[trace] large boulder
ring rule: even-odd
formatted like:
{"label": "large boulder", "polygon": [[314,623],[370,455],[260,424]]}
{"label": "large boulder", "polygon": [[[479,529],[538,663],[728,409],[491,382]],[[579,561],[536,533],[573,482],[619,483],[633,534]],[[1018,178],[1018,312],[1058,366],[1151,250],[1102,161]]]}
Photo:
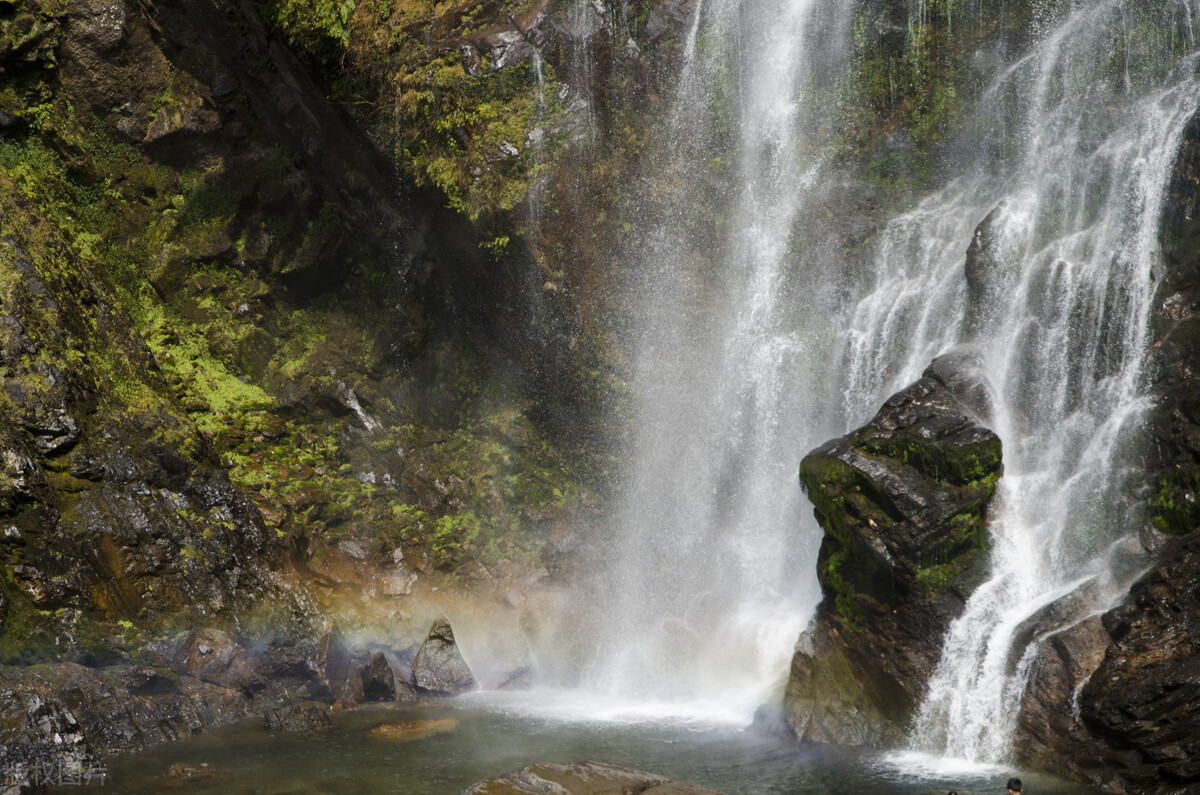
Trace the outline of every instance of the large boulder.
{"label": "large boulder", "polygon": [[436,695],[455,695],[474,689],[478,685],[474,676],[459,652],[450,623],[443,615],[434,621],[427,637],[418,651],[413,664],[415,686],[421,692]]}
{"label": "large boulder", "polygon": [[474,785],[463,791],[462,795],[519,795],[539,793],[559,793],[563,795],[600,795],[604,793],[625,793],[632,795],[720,795],[716,791],[692,784],[671,781],[663,776],[610,764],[594,762],[582,762],[568,765],[548,764],[532,764],[518,771]]}
{"label": "large boulder", "polygon": [[980,372],[978,355],[965,347],[936,359],[918,381],[891,397],[868,424],[809,453],[801,463],[800,478],[825,533],[818,558],[818,575],[824,596],[816,622],[798,645],[785,698],[785,718],[800,740],[880,747],[899,740],[939,659],[942,637],[986,572],[988,540],[987,510],[1002,471],[1000,439],[980,422],[989,412],[988,388]]}

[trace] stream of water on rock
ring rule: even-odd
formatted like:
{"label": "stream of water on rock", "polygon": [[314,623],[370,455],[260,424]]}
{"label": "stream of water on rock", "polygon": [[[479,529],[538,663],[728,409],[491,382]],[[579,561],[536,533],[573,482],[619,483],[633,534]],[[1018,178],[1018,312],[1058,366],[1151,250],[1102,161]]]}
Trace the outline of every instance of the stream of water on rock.
{"label": "stream of water on rock", "polygon": [[1061,5],[1042,22],[1046,34],[1017,62],[1004,68],[984,94],[969,147],[977,155],[950,185],[890,223],[878,249],[875,288],[859,305],[852,324],[846,400],[852,423],[865,421],[887,395],[918,377],[930,358],[962,341],[980,348],[995,396],[993,425],[1003,440],[1005,471],[992,519],[992,576],[969,600],[965,614],[952,627],[912,738],[914,747],[948,756],[995,763],[1006,759],[1033,650],[1022,624],[1060,597],[1073,593],[1072,609],[1041,630],[1047,633],[1111,607],[1138,568],[1136,533],[1144,520],[1126,499],[1149,400],[1143,370],[1158,251],[1157,235],[1164,190],[1183,127],[1200,100],[1191,27],[1194,2],[1167,2],[1151,13],[1164,36],[1141,62],[1133,59],[1135,28],[1148,22],[1119,0]]}

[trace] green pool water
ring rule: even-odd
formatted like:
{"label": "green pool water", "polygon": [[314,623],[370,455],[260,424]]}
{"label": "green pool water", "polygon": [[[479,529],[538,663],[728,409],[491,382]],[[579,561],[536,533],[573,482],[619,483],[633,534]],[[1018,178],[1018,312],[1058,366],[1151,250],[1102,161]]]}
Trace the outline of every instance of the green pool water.
{"label": "green pool water", "polygon": [[[54,792],[207,793],[401,793],[419,795],[457,793],[469,785],[538,762],[604,761],[633,767],[704,785],[730,794],[891,793],[1002,793],[1008,775],[1022,775],[1030,795],[1077,795],[1094,790],[1022,771],[961,763],[913,754],[891,754],[807,746],[746,731],[736,723],[708,720],[701,714],[599,709],[593,704],[572,710],[535,694],[482,694],[431,708],[411,710],[368,708],[335,714],[331,730],[307,736],[268,733],[259,723],[242,724],[109,763],[107,783],[101,787],[60,787]],[[382,725],[419,721],[454,721],[454,727],[407,740],[375,729]],[[169,777],[171,766],[180,764],[209,766],[210,775],[189,778]]]}

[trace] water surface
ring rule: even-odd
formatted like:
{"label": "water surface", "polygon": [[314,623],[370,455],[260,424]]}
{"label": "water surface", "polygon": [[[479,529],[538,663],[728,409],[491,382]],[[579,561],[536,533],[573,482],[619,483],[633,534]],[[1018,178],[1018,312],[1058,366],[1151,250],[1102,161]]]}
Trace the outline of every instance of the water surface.
{"label": "water surface", "polygon": [[[432,708],[416,709],[367,708],[335,714],[333,729],[309,737],[269,733],[257,722],[242,724],[110,764],[110,781],[96,792],[149,793],[163,792],[210,793],[404,793],[408,795],[444,795],[535,762],[566,763],[593,760],[631,766],[731,793],[802,795],[806,793],[942,794],[954,788],[962,795],[1003,792],[1008,775],[1021,774],[1031,795],[1082,795],[1095,790],[1020,771],[915,755],[808,746],[744,731],[740,724],[702,717],[703,708],[671,710],[623,709],[618,705],[589,717],[570,710],[595,706],[585,700],[484,693]],[[371,730],[385,723],[456,719],[453,729],[409,740],[382,737]],[[172,779],[166,773],[176,763],[213,765],[218,771],[208,778]],[[78,786],[57,791],[78,792]]]}

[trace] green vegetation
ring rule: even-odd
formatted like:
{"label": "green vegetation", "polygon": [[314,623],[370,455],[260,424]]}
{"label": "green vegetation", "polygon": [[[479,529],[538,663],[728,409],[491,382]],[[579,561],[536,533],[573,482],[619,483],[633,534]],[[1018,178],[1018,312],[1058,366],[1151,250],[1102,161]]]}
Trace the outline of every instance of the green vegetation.
{"label": "green vegetation", "polygon": [[997,478],[1001,470],[1002,441],[994,435],[968,444],[947,444],[943,442],[933,442],[910,435],[900,438],[881,434],[874,427],[867,427],[854,441],[855,446],[867,454],[883,456],[904,462],[934,480],[942,480],[959,485],[971,485],[988,478]]}
{"label": "green vegetation", "polygon": [[1159,531],[1172,536],[1182,536],[1191,534],[1200,528],[1200,469],[1189,469],[1177,468],[1169,471],[1159,477],[1157,487],[1151,499],[1150,509],[1152,525]]}
{"label": "green vegetation", "polygon": [[562,109],[554,68],[540,58],[530,57],[532,44],[511,45],[531,49],[514,63],[499,68],[487,46],[469,42],[465,37],[475,34],[487,36],[502,28],[510,31],[534,5],[533,0],[511,0],[498,6],[476,2],[450,8],[425,0],[355,2],[335,0],[273,0],[265,4],[265,14],[296,45],[314,54],[343,77],[333,87],[342,100],[368,110],[380,137],[388,141],[397,160],[419,183],[438,187],[451,207],[474,218],[514,209],[527,197],[533,184],[553,171],[562,145]]}

